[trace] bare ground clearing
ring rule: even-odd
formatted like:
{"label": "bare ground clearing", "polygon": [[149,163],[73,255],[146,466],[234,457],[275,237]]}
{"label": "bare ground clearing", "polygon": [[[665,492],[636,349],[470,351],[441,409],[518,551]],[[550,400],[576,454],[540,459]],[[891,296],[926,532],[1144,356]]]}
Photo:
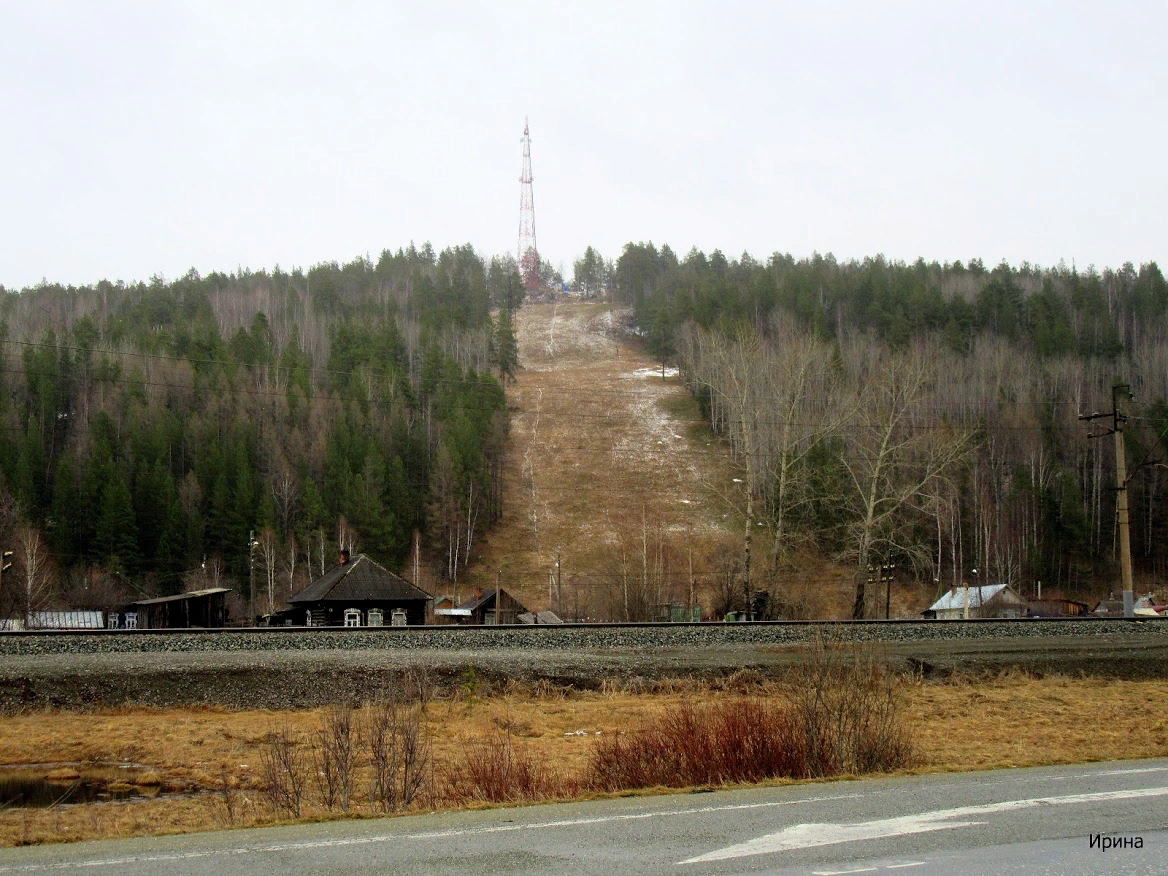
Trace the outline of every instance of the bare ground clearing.
{"label": "bare ground clearing", "polygon": [[[512,413],[511,450],[504,474],[506,504],[502,521],[485,538],[466,578],[487,587],[500,582],[532,608],[550,607],[568,616],[593,616],[611,604],[626,573],[641,576],[645,566],[657,562],[662,601],[689,600],[689,568],[655,559],[655,545],[673,541],[675,554],[692,550],[699,564],[738,528],[732,500],[734,471],[727,455],[701,426],[698,408],[674,375],[662,379],[660,368],[625,340],[620,329],[620,314],[602,303],[569,303],[526,305],[516,317],[522,370],[507,394]],[[548,587],[559,556],[561,591]]]}

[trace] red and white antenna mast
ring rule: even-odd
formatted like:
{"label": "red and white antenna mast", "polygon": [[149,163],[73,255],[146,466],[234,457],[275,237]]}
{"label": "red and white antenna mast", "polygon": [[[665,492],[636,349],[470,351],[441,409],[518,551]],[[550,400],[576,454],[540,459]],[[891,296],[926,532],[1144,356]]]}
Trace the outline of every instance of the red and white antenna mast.
{"label": "red and white antenna mast", "polygon": [[525,125],[522,140],[522,168],[519,180],[521,184],[520,211],[517,256],[518,265],[527,291],[536,291],[540,285],[540,261],[537,248],[531,162],[531,142],[527,117],[525,117]]}

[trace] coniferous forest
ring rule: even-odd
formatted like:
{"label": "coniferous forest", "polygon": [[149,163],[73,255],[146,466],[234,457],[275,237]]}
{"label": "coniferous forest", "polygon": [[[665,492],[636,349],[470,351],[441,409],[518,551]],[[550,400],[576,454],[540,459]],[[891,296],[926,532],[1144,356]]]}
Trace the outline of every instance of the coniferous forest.
{"label": "coniferous forest", "polygon": [[[110,607],[132,599],[229,581],[264,614],[331,564],[338,541],[399,569],[417,542],[449,580],[458,580],[482,534],[500,515],[508,417],[503,388],[519,366],[512,316],[523,300],[523,284],[513,258],[484,259],[468,245],[442,251],[410,248],[302,270],[197,274],[146,283],[0,290],[0,537],[13,565],[0,580],[0,617],[43,606]],[[740,603],[762,617],[801,616],[783,584],[815,562],[855,568],[855,616],[879,614],[863,570],[884,562],[940,591],[968,579],[1011,583],[1030,598],[1041,580],[1047,593],[1098,595],[1115,588],[1117,553],[1114,444],[1107,419],[1083,422],[1081,414],[1122,411],[1137,586],[1163,579],[1168,551],[1168,283],[1155,263],[1104,270],[867,259],[726,257],[632,243],[611,263],[590,247],[575,267],[577,291],[627,308],[635,332],[662,363],[675,363],[710,427],[725,438],[746,476]]]}
{"label": "coniferous forest", "polygon": [[18,292],[0,291],[0,349],[3,365],[0,417],[0,535],[13,556],[0,593],[0,615],[47,606],[108,608],[129,597],[164,595],[230,580],[245,599],[254,580],[254,612],[265,613],[335,562],[337,541],[395,568],[402,564],[417,537],[455,577],[466,562],[475,536],[501,514],[500,468],[508,424],[502,385],[518,365],[510,310],[520,305],[524,288],[512,259],[483,260],[469,245],[435,253],[428,245],[343,264],[320,264],[308,270],[198,274],[131,285],[106,282],[78,288],[45,284]]}
{"label": "coniferous forest", "polygon": [[674,361],[713,429],[728,439],[750,485],[741,573],[746,583],[742,597],[762,615],[799,615],[799,606],[786,603],[782,582],[817,558],[850,564],[856,571],[855,617],[874,616],[882,609],[865,590],[868,568],[887,563],[917,580],[933,580],[936,593],[962,582],[1009,582],[1031,599],[1042,581],[1047,595],[1102,595],[1117,588],[1116,477],[1112,418],[1081,421],[1080,414],[1122,412],[1136,588],[1152,589],[1168,569],[1168,283],[1155,263],[1106,270],[952,263],[896,263],[880,257],[842,263],[829,256],[800,259],[777,253],[765,262],[693,251],[681,260],[667,247],[629,243],[614,265],[595,258],[587,265],[618,301],[632,308],[637,331],[661,362]]}

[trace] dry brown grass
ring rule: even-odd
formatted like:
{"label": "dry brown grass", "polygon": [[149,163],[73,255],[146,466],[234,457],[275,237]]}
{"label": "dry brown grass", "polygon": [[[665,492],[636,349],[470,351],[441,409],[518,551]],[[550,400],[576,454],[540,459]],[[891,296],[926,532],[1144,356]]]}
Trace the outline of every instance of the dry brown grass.
{"label": "dry brown grass", "polygon": [[[180,832],[275,822],[260,792],[261,754],[272,733],[283,727],[306,737],[320,727],[323,710],[282,712],[199,709],[158,710],[128,709],[81,715],[51,712],[0,718],[0,756],[5,764],[125,760],[149,765],[165,788],[192,787],[208,792],[199,796],[130,803],[89,804],[46,810],[0,811],[0,844],[7,845]],[[1162,707],[1162,683],[1031,677],[1013,672],[991,680],[912,683],[907,692],[907,713],[921,772],[996,768],[1168,755],[1168,719]],[[490,698],[465,697],[430,703],[427,713],[436,769],[463,761],[470,747],[506,735],[535,760],[566,776],[583,775],[597,738],[630,731],[685,703],[731,701],[744,692],[779,698],[779,689],[745,678],[720,690],[704,690],[679,682],[676,692],[632,693],[615,684],[607,694],[521,691]],[[338,817],[309,804],[305,817]],[[234,812],[229,819],[222,789],[228,783]],[[355,803],[351,815],[371,814],[369,808]]]}
{"label": "dry brown grass", "polygon": [[1162,682],[1053,677],[1037,679],[1018,672],[1008,672],[993,680],[918,685],[913,695],[912,723],[920,754],[929,771],[980,769],[1168,756],[1168,712],[1164,707]]}

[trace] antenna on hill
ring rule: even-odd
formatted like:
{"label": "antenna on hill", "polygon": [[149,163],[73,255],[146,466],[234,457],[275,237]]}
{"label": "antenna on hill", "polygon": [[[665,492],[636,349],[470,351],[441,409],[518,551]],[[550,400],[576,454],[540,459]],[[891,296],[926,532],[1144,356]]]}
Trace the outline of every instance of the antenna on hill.
{"label": "antenna on hill", "polygon": [[525,115],[525,125],[522,140],[522,168],[519,180],[521,184],[520,213],[517,253],[519,269],[524,281],[525,288],[529,291],[538,290],[540,282],[540,261],[537,247],[535,225],[535,213],[533,193],[533,179],[531,165],[531,142],[528,119]]}

